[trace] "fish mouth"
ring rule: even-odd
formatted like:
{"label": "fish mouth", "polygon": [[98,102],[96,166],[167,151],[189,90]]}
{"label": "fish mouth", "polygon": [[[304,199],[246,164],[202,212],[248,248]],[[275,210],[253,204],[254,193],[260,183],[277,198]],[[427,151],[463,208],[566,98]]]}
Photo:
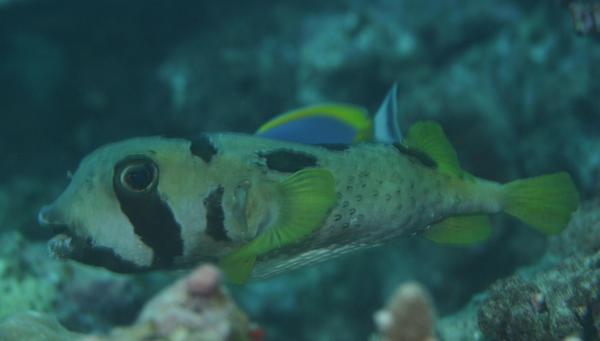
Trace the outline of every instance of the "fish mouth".
{"label": "fish mouth", "polygon": [[54,259],[65,260],[70,259],[87,265],[103,267],[115,272],[122,273],[129,273],[147,271],[148,269],[126,260],[121,257],[111,248],[104,246],[97,245],[90,236],[84,236],[74,231],[85,231],[79,226],[73,226],[65,223],[62,214],[51,205],[42,208],[38,215],[38,221],[40,225],[50,227],[56,235],[48,241],[47,246],[50,254]]}
{"label": "fish mouth", "polygon": [[38,214],[37,219],[40,226],[51,228],[55,236],[49,240],[47,244],[50,255],[54,258],[63,260],[65,259],[72,258],[81,242],[81,238],[76,237],[69,225],[63,222],[64,220],[62,216],[53,204],[41,208]]}
{"label": "fish mouth", "polygon": [[91,247],[91,243],[82,238],[76,236],[67,229],[61,228],[54,228],[57,230],[63,230],[64,232],[56,234],[55,236],[48,241],[47,245],[50,255],[56,259],[64,260],[67,259],[76,259],[78,254],[83,250]]}

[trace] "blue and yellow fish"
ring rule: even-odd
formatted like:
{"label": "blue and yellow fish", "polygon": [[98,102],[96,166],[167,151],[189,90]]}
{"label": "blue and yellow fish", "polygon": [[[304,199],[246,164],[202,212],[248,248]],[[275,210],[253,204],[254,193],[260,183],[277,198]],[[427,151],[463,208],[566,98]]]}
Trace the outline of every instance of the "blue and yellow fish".
{"label": "blue and yellow fish", "polygon": [[439,125],[433,122],[416,122],[404,137],[398,124],[396,91],[393,87],[373,119],[361,108],[338,104],[325,104],[282,114],[260,127],[255,135],[232,133],[204,134],[194,139],[155,137],[135,138],[103,146],[84,158],[67,188],[53,203],[40,209],[38,219],[41,224],[66,228],[49,242],[50,251],[59,258],[68,258],[120,272],[125,272],[193,266],[202,261],[218,262],[231,281],[241,284],[251,278],[260,278],[381,244],[395,238],[417,234],[439,243],[468,244],[485,240],[492,232],[487,215],[504,211],[546,234],[556,234],[565,227],[578,204],[578,194],[568,174],[559,173],[501,184],[474,177],[460,168],[457,155]]}

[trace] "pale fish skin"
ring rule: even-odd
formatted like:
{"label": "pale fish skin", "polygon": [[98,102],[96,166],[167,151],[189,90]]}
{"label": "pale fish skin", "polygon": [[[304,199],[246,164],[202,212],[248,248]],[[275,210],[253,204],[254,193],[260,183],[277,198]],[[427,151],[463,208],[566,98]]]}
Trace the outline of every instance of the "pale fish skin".
{"label": "pale fish skin", "polygon": [[[54,203],[40,210],[38,220],[45,225],[66,225],[67,231],[53,239],[49,245],[55,255],[109,268],[121,272],[194,266],[203,261],[217,261],[245,245],[265,231],[274,230],[282,200],[278,184],[299,170],[313,168],[328,170],[334,177],[336,199],[320,226],[306,238],[258,256],[251,277],[262,278],[381,244],[398,237],[421,234],[433,224],[451,216],[501,212],[504,204],[504,193],[500,184],[468,176],[456,176],[440,171],[425,158],[389,144],[361,143],[337,149],[272,140],[244,134],[219,133],[205,135],[196,141],[158,137],[136,138],[101,147],[83,160],[64,193]],[[151,160],[158,168],[158,183],[152,209],[134,205],[127,215],[121,201],[130,199],[127,195],[117,198],[115,181],[119,181],[119,175],[114,173],[119,163],[131,157]],[[141,223],[152,223],[165,222],[158,231],[146,231]],[[131,214],[145,216],[138,219],[137,232]]]}

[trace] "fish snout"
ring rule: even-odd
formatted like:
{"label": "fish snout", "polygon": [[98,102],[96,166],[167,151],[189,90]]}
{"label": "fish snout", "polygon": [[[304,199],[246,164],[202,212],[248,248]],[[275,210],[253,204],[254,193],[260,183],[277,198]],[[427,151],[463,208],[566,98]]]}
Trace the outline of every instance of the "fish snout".
{"label": "fish snout", "polygon": [[39,224],[43,226],[61,225],[65,225],[66,223],[64,219],[58,210],[54,205],[46,205],[41,208],[38,213],[37,218]]}
{"label": "fish snout", "polygon": [[74,234],[70,229],[63,213],[62,214],[58,207],[55,203],[53,204],[44,206],[39,210],[37,218],[39,225],[46,227],[50,227],[55,235],[52,239],[48,241],[47,245],[51,255],[56,258],[61,259],[69,258],[75,253],[77,245],[77,239]]}

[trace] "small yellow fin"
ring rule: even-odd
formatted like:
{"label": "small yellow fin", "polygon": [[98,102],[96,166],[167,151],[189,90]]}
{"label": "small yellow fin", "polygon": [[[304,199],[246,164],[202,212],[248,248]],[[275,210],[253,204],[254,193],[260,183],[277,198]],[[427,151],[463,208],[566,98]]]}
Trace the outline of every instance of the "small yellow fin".
{"label": "small yellow fin", "polygon": [[256,259],[256,255],[248,252],[237,252],[237,251],[221,259],[219,266],[229,281],[236,284],[244,284],[250,276],[253,270]]}
{"label": "small yellow fin", "polygon": [[282,199],[280,217],[274,227],[266,231],[244,246],[223,258],[221,262],[221,267],[231,281],[240,284],[246,282],[252,272],[256,257],[267,253],[278,248],[292,244],[306,237],[320,227],[328,212],[336,201],[335,186],[335,181],[331,172],[323,169],[313,168],[299,171],[287,178],[281,183]]}
{"label": "small yellow fin", "polygon": [[505,202],[504,211],[530,225],[536,229],[546,234],[555,234],[560,232],[567,226],[572,214],[577,208],[579,204],[579,195],[575,186],[572,181],[571,177],[564,172],[554,174],[541,176],[528,179],[514,181],[505,185]]}
{"label": "small yellow fin", "polygon": [[473,215],[469,216],[459,216],[446,218],[442,221],[432,225],[430,229],[423,233],[424,237],[434,242],[442,244],[447,244],[462,245],[475,243],[485,241],[491,234],[491,225],[488,217],[484,215]]}
{"label": "small yellow fin", "polygon": [[426,154],[436,162],[440,171],[444,171],[451,174],[458,175],[462,173],[460,169],[458,157],[454,149],[450,143],[441,127],[438,123],[431,121],[424,121],[413,124],[410,128],[405,142],[408,147],[418,150]]}

